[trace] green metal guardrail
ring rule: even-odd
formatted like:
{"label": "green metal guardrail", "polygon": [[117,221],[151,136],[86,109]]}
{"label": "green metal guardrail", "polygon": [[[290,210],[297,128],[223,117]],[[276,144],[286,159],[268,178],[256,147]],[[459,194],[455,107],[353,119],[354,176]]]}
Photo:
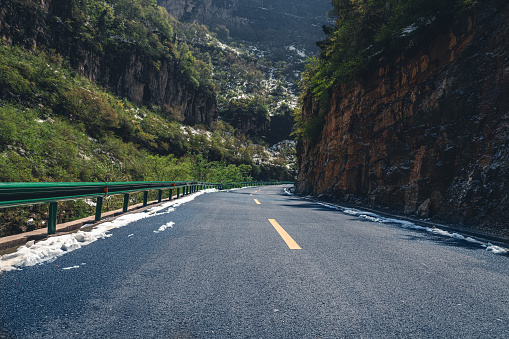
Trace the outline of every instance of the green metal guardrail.
{"label": "green metal guardrail", "polygon": [[66,182],[18,183],[0,183],[0,208],[49,203],[48,234],[56,234],[58,202],[90,198],[97,198],[95,220],[99,221],[102,217],[103,199],[107,196],[124,194],[123,212],[127,212],[129,204],[129,194],[144,191],[143,206],[148,205],[148,192],[154,190],[158,190],[158,202],[162,201],[162,190],[169,190],[169,201],[175,194],[178,199],[181,195],[186,195],[207,188],[225,189],[252,186],[287,184],[293,184],[293,182],[251,182],[229,183],[228,184],[188,181],[144,181],[140,182]]}

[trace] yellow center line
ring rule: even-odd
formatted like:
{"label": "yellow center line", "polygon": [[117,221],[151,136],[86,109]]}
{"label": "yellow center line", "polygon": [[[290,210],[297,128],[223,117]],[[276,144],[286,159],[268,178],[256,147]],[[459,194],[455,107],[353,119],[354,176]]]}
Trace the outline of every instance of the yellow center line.
{"label": "yellow center line", "polygon": [[254,199],[255,203],[258,204],[262,204],[256,199]]}
{"label": "yellow center line", "polygon": [[286,243],[290,249],[298,249],[300,250],[301,248],[285,230],[279,225],[275,219],[268,219],[269,221],[273,226]]}

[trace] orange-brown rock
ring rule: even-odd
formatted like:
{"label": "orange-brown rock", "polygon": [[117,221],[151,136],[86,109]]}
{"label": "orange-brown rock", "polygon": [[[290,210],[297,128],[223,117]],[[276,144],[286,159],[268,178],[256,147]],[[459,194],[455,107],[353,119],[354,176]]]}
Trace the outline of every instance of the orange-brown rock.
{"label": "orange-brown rock", "polygon": [[[453,25],[413,55],[401,55],[392,64],[379,66],[367,79],[358,80],[353,86],[343,86],[334,92],[329,102],[323,130],[315,140],[302,139],[298,145],[299,173],[296,188],[299,193],[318,195],[342,201],[355,199],[373,207],[387,207],[398,211],[489,230],[509,236],[509,10],[507,3],[501,7],[484,10]],[[320,106],[309,96],[303,104],[303,116],[309,118],[317,116]]]}

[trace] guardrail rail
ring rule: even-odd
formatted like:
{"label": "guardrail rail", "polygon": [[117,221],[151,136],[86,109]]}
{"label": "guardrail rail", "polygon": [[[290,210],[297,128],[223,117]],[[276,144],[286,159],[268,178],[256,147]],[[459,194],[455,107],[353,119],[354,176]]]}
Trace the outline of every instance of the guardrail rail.
{"label": "guardrail rail", "polygon": [[254,186],[286,184],[293,184],[293,182],[249,182],[227,183],[213,183],[193,181],[137,181],[133,182],[43,182],[13,183],[0,183],[0,208],[4,208],[49,203],[48,234],[56,234],[58,202],[81,199],[96,198],[96,206],[95,221],[101,220],[103,205],[103,199],[108,196],[124,194],[123,212],[127,212],[129,205],[129,194],[143,192],[143,206],[147,206],[149,191],[158,190],[158,202],[162,202],[162,194],[164,190],[169,190],[169,201],[175,196],[177,198],[208,188],[227,189]]}

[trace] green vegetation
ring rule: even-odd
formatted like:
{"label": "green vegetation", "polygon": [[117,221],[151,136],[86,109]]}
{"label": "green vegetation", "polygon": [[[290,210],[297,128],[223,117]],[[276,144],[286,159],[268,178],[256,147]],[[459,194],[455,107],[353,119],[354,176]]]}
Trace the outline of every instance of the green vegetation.
{"label": "green vegetation", "polygon": [[449,23],[451,18],[472,8],[476,4],[476,0],[393,0],[387,1],[365,0],[333,0],[334,10],[330,13],[337,18],[335,26],[322,28],[327,36],[324,40],[317,43],[321,50],[318,56],[308,59],[306,70],[302,76],[301,85],[303,92],[303,96],[309,95],[317,99],[320,105],[320,110],[315,117],[303,118],[301,109],[295,112],[296,127],[296,134],[300,137],[304,137],[312,139],[318,135],[324,122],[324,117],[332,91],[341,84],[347,85],[360,76],[371,70],[382,61],[400,55],[404,50],[408,51],[433,35],[433,30]]}
{"label": "green vegetation", "polygon": [[[218,112],[220,119],[252,138],[259,143],[263,143],[263,138],[267,136],[267,127],[271,125],[269,115],[287,116],[284,107],[295,106],[296,97],[290,88],[291,86],[288,77],[293,74],[292,66],[284,62],[279,62],[274,65],[272,61],[264,57],[259,57],[250,52],[245,45],[234,42],[226,36],[225,40],[230,42],[229,46],[221,42],[216,37],[225,31],[210,32],[205,26],[194,23],[177,23],[174,27],[178,41],[186,44],[195,59],[195,64],[206,73],[203,77],[210,76],[213,82],[212,86],[217,95]],[[289,132],[285,135],[281,134],[277,137],[265,138],[277,142],[289,137]],[[249,106],[249,110],[243,109],[244,104]],[[294,119],[288,116],[289,123]]]}
{"label": "green vegetation", "polygon": [[[184,126],[163,116],[160,112],[137,106],[102,89],[63,65],[62,58],[58,55],[41,52],[30,53],[18,47],[0,46],[1,101],[0,114],[0,161],[3,170],[0,174],[0,181],[75,181],[166,180],[207,179],[201,175],[198,179],[190,169],[179,176],[167,176],[158,171],[154,174],[149,165],[159,160],[164,164],[171,162],[175,165],[188,162],[200,162],[207,161],[221,169],[228,164],[236,166],[247,165],[253,167],[252,156],[265,153],[264,147],[254,144],[222,121],[214,122],[210,128]],[[200,156],[199,161],[191,159]]]}
{"label": "green vegetation", "polygon": [[333,13],[337,18],[336,24],[332,27],[324,27],[324,31],[327,35],[326,39],[318,43],[321,50],[319,56],[308,60],[308,66],[302,80],[304,89],[309,91],[317,98],[326,98],[332,89],[342,83],[349,83],[364,71],[368,70],[379,61],[381,57],[391,56],[415,45],[429,34],[430,29],[440,25],[445,21],[450,21],[454,14],[461,13],[475,5],[476,0],[394,0],[386,1],[364,0],[335,0]]}
{"label": "green vegetation", "polygon": [[[126,100],[107,92],[70,69],[58,54],[40,51],[30,52],[18,47],[0,45],[0,182],[26,181],[110,181],[153,180],[197,180],[213,182],[223,182],[289,179],[285,159],[271,159],[272,155],[263,147],[255,144],[226,124],[220,121],[213,123],[211,127],[185,126],[164,116],[160,111],[137,106]],[[35,227],[42,227],[47,210],[43,205],[14,211],[10,209],[0,211],[0,220],[4,226],[0,233],[6,235]],[[82,202],[64,204],[58,220],[71,220],[87,214],[94,208]],[[29,218],[36,220],[27,228],[26,223]],[[117,207],[112,201],[111,208]],[[255,164],[253,158],[260,159]]]}

